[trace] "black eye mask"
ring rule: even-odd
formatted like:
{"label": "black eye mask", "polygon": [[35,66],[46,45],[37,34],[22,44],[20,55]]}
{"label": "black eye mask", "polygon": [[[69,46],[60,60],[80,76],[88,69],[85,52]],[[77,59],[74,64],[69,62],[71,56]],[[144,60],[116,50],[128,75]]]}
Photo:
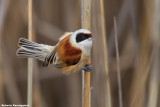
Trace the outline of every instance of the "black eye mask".
{"label": "black eye mask", "polygon": [[76,42],[78,43],[84,40],[92,37],[92,35],[90,34],[78,33],[76,36]]}

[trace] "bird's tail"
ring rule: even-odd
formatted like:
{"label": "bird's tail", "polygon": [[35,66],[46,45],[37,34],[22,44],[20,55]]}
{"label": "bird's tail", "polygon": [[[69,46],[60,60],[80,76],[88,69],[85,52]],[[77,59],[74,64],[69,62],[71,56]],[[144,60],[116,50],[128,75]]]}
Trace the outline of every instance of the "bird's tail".
{"label": "bird's tail", "polygon": [[51,51],[54,47],[55,46],[51,46],[43,44],[39,44],[28,40],[24,38],[20,38],[19,41],[18,45],[19,45],[20,48],[18,49],[16,55],[17,53],[17,56],[29,58],[34,58],[44,61],[46,57]]}

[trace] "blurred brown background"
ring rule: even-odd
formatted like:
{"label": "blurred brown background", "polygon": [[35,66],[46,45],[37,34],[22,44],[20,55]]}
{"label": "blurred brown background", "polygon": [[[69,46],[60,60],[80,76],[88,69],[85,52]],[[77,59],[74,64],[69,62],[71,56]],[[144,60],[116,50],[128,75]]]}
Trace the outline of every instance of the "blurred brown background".
{"label": "blurred brown background", "polygon": [[[114,36],[113,17],[116,16],[117,22],[117,28],[120,56],[120,64],[122,84],[123,106],[126,107],[160,107],[160,78],[159,80],[160,72],[160,52],[159,48],[160,34],[160,0],[104,0],[105,19],[107,48],[108,58],[105,58],[104,46],[102,41],[104,38],[102,35],[102,22],[101,18],[103,15],[100,11],[100,0],[92,0],[92,32],[95,39],[93,44],[92,57],[92,63],[93,67],[91,85],[92,103],[92,107],[108,107],[107,97],[111,97],[111,107],[119,107],[117,73],[116,56]],[[23,37],[27,38],[28,26],[28,10],[27,0],[0,0],[0,106],[3,104],[27,104],[27,59],[18,58],[16,55],[16,51],[18,48],[17,43],[19,38]],[[82,86],[81,79],[81,71],[78,72],[71,75],[66,75],[54,68],[44,68],[41,61],[34,61],[34,75],[33,80],[34,84],[33,95],[33,107],[81,107],[81,90]],[[81,28],[81,0],[33,0],[34,28],[34,41],[50,45],[54,45],[58,42],[58,38],[65,32],[70,31],[74,31]],[[107,67],[109,70],[109,75],[105,72]],[[107,61],[108,65],[104,65],[105,61]],[[110,91],[107,90],[109,86]]]}

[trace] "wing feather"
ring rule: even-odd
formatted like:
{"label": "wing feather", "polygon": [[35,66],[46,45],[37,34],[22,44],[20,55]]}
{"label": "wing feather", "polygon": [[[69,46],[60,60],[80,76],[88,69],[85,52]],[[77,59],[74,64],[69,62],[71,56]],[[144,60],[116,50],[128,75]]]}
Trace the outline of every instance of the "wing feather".
{"label": "wing feather", "polygon": [[61,67],[67,66],[65,63],[60,60],[58,56],[57,51],[58,43],[53,50],[51,52],[45,59],[44,63],[43,64],[44,66],[48,66]]}

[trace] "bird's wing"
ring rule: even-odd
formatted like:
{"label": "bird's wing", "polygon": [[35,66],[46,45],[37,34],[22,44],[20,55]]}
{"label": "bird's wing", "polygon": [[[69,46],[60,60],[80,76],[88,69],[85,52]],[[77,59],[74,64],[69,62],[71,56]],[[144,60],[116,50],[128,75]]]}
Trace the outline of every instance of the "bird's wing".
{"label": "bird's wing", "polygon": [[[70,58],[65,58],[63,54],[66,54],[63,49],[66,48],[66,45],[64,44],[63,43],[66,43],[66,40],[68,40],[70,39],[66,36],[71,36],[72,32],[67,32],[58,40],[60,41],[50,53],[45,59],[44,64],[46,66],[62,67],[74,65],[76,65],[79,61],[81,57],[81,50],[79,54],[78,53]],[[59,53],[59,52],[62,53],[61,55],[57,53]],[[62,43],[62,41],[65,41],[65,42]],[[58,49],[58,52],[57,51]],[[58,56],[59,55],[61,56]]]}
{"label": "bird's wing", "polygon": [[[45,66],[50,66],[51,65],[55,67],[62,67],[67,66],[65,63],[60,60],[57,54],[57,49],[58,43],[53,50],[51,52],[45,59],[44,63],[42,64]],[[68,32],[64,33],[60,38],[59,41],[63,40],[65,38],[73,33],[74,32]]]}
{"label": "bird's wing", "polygon": [[61,61],[60,60],[57,54],[57,51],[58,43],[53,50],[51,52],[45,59],[44,63],[42,64],[45,66],[50,66],[59,67],[63,67],[67,65]]}

